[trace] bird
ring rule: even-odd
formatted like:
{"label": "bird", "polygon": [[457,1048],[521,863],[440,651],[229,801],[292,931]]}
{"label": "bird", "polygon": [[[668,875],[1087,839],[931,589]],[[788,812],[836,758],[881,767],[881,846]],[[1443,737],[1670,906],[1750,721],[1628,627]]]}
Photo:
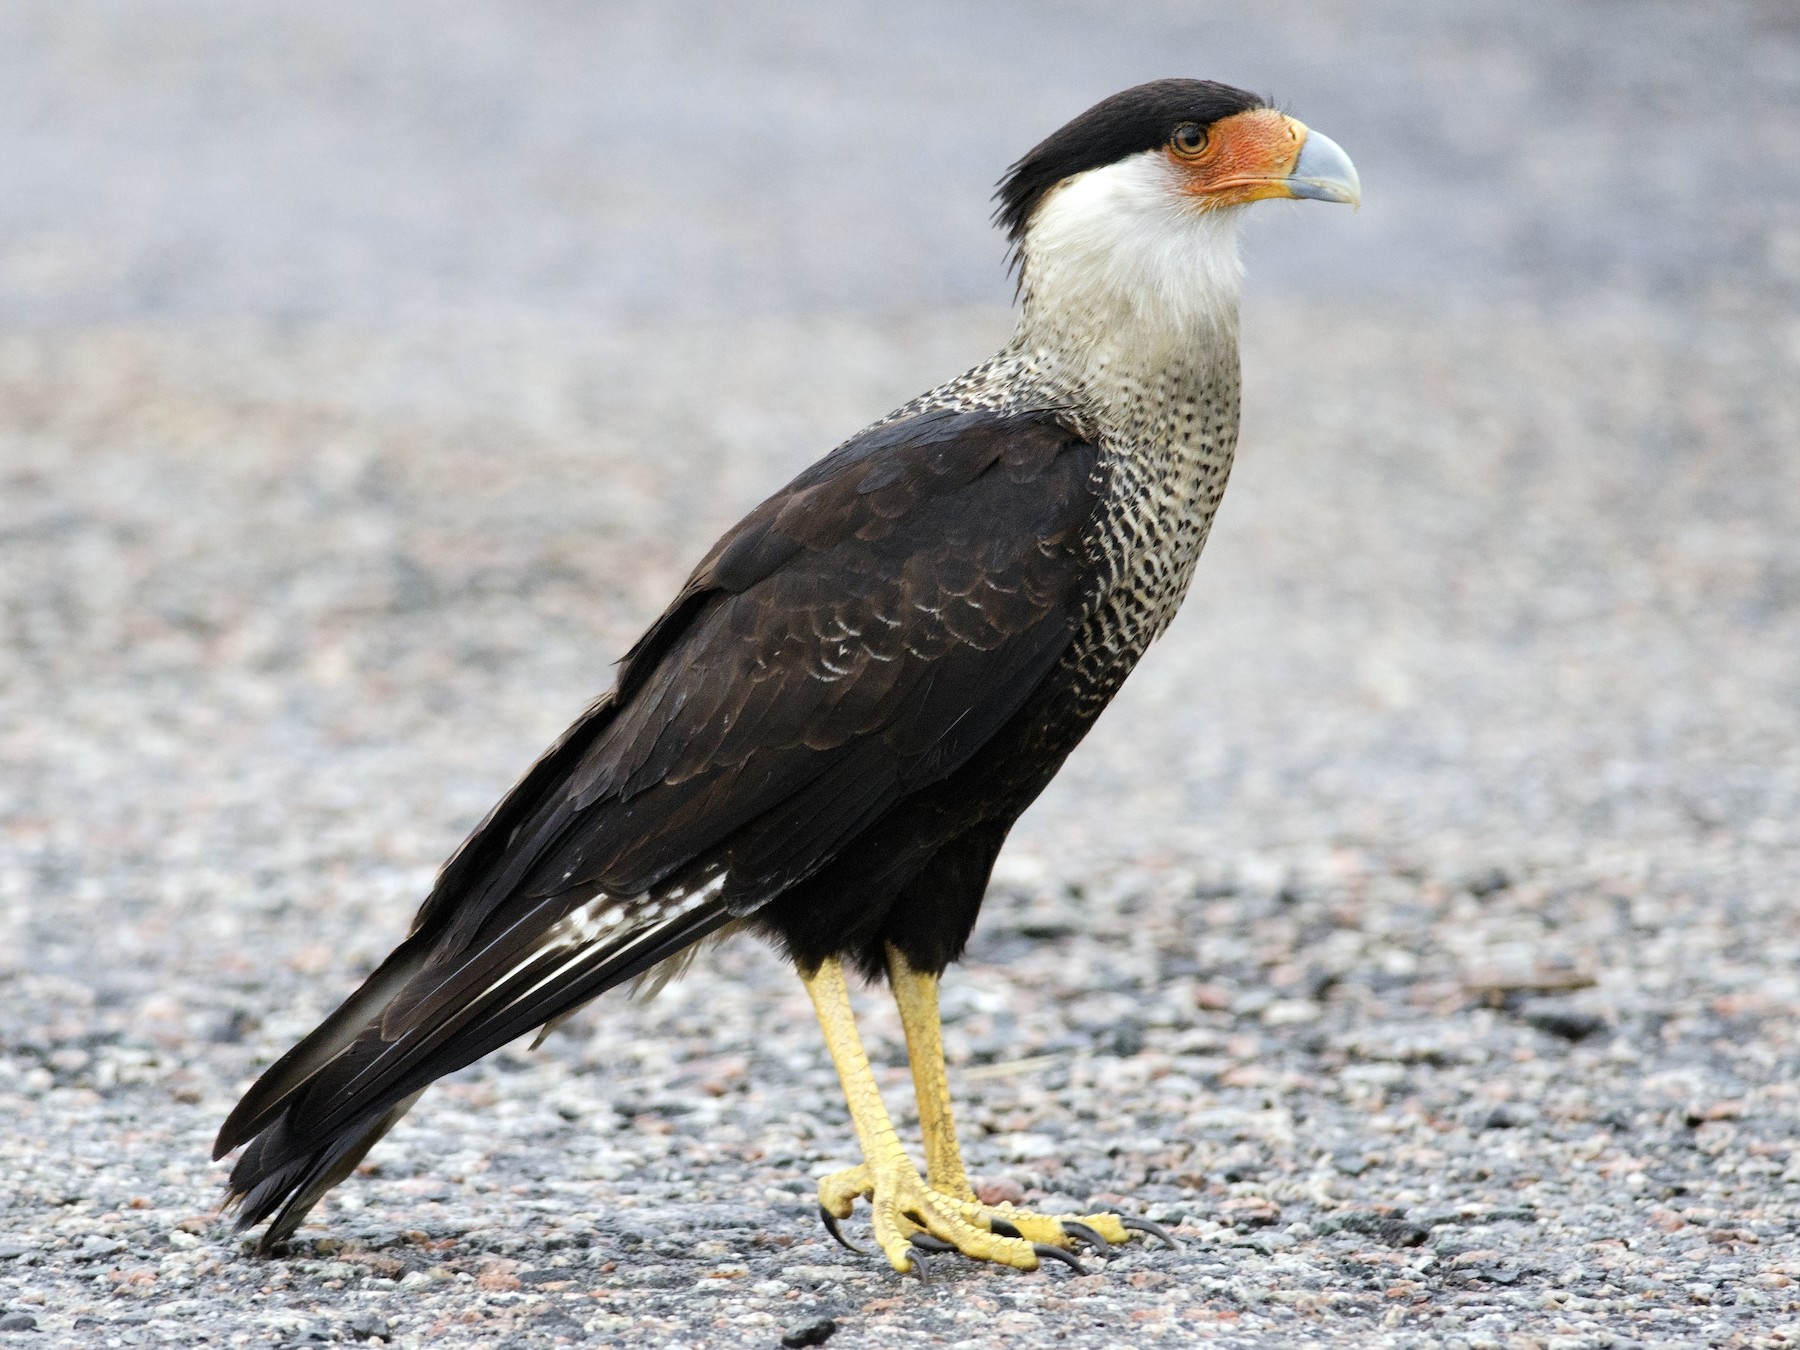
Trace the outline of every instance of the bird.
{"label": "bird", "polygon": [[[434,1081],[535,1030],[542,1034],[607,990],[669,974],[707,943],[745,932],[768,940],[794,964],[814,1006],[864,1160],[818,1182],[819,1212],[831,1234],[866,1199],[874,1241],[895,1271],[924,1275],[926,1253],[948,1252],[1026,1270],[1162,1230],[1136,1215],[1052,1216],[980,1201],[959,1150],[939,1026],[938,980],[969,942],[995,860],[1017,818],[1048,784],[1184,599],[1227,482],[1239,426],[1240,217],[1252,202],[1283,197],[1360,205],[1360,179],[1344,150],[1254,93],[1212,81],[1173,77],[1139,85],[1097,102],[1008,168],[995,195],[1017,288],[1017,330],[1000,352],[870,424],[805,470],[726,532],[620,662],[615,681],[534,764],[444,864],[403,941],[331,1015],[259,1076],[218,1131],[215,1160],[240,1147],[224,1200],[242,1230],[270,1219],[256,1249],[273,1253]],[[920,1171],[898,1137],[859,1039],[848,994],[852,975],[890,986],[904,1029],[926,1164]]]}

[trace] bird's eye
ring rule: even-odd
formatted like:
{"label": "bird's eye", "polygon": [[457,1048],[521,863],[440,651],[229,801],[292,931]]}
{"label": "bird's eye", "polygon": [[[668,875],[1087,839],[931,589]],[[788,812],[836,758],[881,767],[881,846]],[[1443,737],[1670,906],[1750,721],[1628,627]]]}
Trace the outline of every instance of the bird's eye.
{"label": "bird's eye", "polygon": [[1171,144],[1178,154],[1189,157],[1198,155],[1206,148],[1208,141],[1206,129],[1198,124],[1184,123],[1176,127],[1171,138]]}

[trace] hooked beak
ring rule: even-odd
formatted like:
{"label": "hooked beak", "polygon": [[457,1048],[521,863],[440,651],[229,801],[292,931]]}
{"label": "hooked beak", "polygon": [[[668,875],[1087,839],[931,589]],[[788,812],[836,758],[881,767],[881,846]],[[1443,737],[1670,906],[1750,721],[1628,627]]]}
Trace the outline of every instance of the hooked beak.
{"label": "hooked beak", "polygon": [[1331,139],[1318,132],[1307,129],[1298,159],[1283,181],[1288,195],[1294,198],[1309,199],[1360,206],[1360,181],[1355,167],[1345,152]]}

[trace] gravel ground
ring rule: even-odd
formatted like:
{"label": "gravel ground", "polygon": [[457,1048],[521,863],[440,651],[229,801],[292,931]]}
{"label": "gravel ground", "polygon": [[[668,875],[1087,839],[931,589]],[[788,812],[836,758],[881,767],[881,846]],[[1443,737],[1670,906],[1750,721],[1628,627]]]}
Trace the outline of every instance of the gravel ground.
{"label": "gravel ground", "polygon": [[[775,1345],[829,1319],[836,1345],[1784,1346],[1800,1342],[1800,935],[1793,920],[1800,809],[1800,31],[1781,5],[1404,6],[1199,9],[1186,5],[792,6],[766,24],[733,7],[413,6],[73,5],[27,0],[0,16],[0,1344]],[[1171,1224],[1185,1244],[1031,1276],[939,1261],[925,1289],[829,1243],[811,1213],[811,1178],[850,1159],[849,1123],[799,983],[760,947],[727,946],[649,1005],[607,999],[530,1052],[514,1046],[434,1089],[280,1260],[251,1259],[218,1221],[210,1136],[241,1088],[387,952],[444,854],[575,711],[713,536],[772,485],[873,415],[991,350],[1008,326],[985,188],[1003,162],[1089,98],[1176,66],[1275,89],[1358,158],[1371,202],[1362,214],[1272,210],[1252,238],[1244,456],[1189,607],[1008,848],[970,957],[945,984],[946,1038],[971,1166],[993,1193],[1051,1209],[1119,1205]],[[897,1019],[871,997],[864,1032],[901,1119],[912,1124]]]}

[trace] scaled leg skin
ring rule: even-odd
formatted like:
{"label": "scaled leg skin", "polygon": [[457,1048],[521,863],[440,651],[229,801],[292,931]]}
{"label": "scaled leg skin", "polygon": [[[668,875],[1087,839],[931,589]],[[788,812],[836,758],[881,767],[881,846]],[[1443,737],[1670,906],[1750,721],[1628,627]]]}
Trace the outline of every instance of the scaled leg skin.
{"label": "scaled leg skin", "polygon": [[818,1189],[821,1208],[835,1219],[848,1218],[858,1196],[871,1198],[874,1237],[892,1266],[900,1272],[924,1272],[921,1250],[956,1250],[969,1257],[1031,1270],[1040,1265],[1040,1252],[1029,1239],[999,1235],[960,1213],[973,1203],[929,1188],[899,1143],[856,1030],[842,965],[833,957],[805,981],[845,1094],[865,1161],[861,1166],[823,1178]]}
{"label": "scaled leg skin", "polygon": [[1072,1249],[1078,1236],[1091,1243],[1094,1235],[1107,1244],[1123,1244],[1132,1234],[1119,1217],[1108,1213],[1068,1217],[1079,1228],[1072,1233],[1059,1218],[1011,1208],[982,1206],[969,1185],[956,1136],[942,1047],[938,995],[938,977],[914,971],[899,951],[889,946],[889,972],[908,1047],[932,1189],[954,1201],[958,1212],[970,1221],[1004,1232],[1009,1230],[1027,1241]]}

